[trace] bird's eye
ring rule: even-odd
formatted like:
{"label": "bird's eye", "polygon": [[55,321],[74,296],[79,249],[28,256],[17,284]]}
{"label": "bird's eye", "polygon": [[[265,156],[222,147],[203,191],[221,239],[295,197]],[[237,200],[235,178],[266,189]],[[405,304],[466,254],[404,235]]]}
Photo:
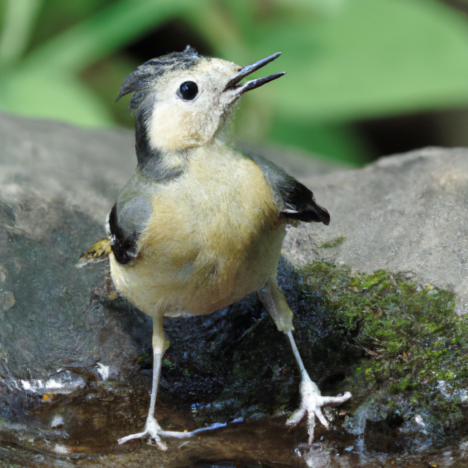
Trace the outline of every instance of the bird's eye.
{"label": "bird's eye", "polygon": [[180,85],[179,92],[178,94],[185,100],[193,100],[196,96],[198,93],[198,87],[196,83],[192,81],[186,81]]}

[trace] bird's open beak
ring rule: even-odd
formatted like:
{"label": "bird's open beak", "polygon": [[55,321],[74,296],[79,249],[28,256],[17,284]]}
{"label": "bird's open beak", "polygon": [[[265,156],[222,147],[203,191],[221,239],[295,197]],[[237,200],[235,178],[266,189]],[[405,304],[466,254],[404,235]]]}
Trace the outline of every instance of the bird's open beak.
{"label": "bird's open beak", "polygon": [[245,77],[251,74],[257,70],[263,67],[277,58],[281,55],[281,51],[243,68],[228,82],[223,91],[232,90],[236,90],[236,94],[241,95],[248,91],[259,87],[284,75],[286,73],[283,72],[252,80],[242,85],[237,84]]}

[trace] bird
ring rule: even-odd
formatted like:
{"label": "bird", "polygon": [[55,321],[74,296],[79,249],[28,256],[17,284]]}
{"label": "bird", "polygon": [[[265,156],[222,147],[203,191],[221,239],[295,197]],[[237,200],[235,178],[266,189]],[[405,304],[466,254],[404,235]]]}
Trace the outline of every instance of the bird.
{"label": "bird", "polygon": [[243,82],[244,78],[280,57],[279,52],[244,67],[225,60],[201,55],[189,45],[183,52],[174,52],[146,61],[124,79],[117,99],[133,93],[129,106],[135,114],[135,142],[137,165],[135,172],[121,191],[107,218],[106,227],[109,241],[98,243],[90,251],[108,252],[111,277],[117,291],[133,305],[153,318],[153,372],[150,405],[144,430],[118,439],[119,445],[137,439],[144,439],[163,450],[167,449],[166,438],[188,438],[201,431],[215,429],[217,425],[188,432],[163,430],[155,417],[156,398],[166,344],[163,329],[163,317],[210,314],[227,307],[251,293],[256,293],[279,330],[287,336],[301,375],[299,408],[286,422],[293,427],[306,418],[309,443],[313,442],[316,418],[328,429],[329,424],[322,411],[323,407],[340,405],[352,397],[350,392],[335,396],[323,396],[305,368],[293,336],[293,314],[276,280],[281,248],[288,226],[304,222],[330,223],[330,214],[316,202],[313,192],[269,160],[237,149],[233,135],[233,113],[240,98],[246,93],[283,76],[283,72]]}

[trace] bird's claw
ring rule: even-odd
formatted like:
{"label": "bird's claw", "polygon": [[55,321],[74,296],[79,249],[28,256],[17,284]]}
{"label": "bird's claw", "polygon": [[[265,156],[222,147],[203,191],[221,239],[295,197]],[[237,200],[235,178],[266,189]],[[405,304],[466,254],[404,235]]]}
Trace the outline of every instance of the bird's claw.
{"label": "bird's claw", "polygon": [[335,406],[340,405],[348,400],[352,396],[350,392],[334,397],[322,396],[317,386],[313,383],[307,375],[302,381],[300,390],[301,394],[301,406],[288,420],[286,424],[290,426],[296,426],[304,417],[307,413],[307,422],[309,438],[309,444],[313,442],[314,436],[314,430],[316,422],[315,418],[317,418],[328,430],[329,424],[322,411],[322,407]]}
{"label": "bird's claw", "polygon": [[165,451],[167,450],[167,445],[162,441],[161,436],[164,432],[161,428],[153,416],[149,416],[146,423],[144,431],[136,434],[129,435],[118,440],[118,443],[121,445],[131,440],[138,439],[142,439],[147,438],[150,445],[156,444],[160,450]]}
{"label": "bird's claw", "polygon": [[210,431],[225,427],[228,423],[216,423],[190,432],[186,431],[182,432],[178,431],[166,431],[161,428],[153,416],[148,416],[144,432],[129,435],[118,440],[119,445],[134,439],[142,439],[147,438],[150,445],[156,444],[160,450],[164,451],[167,450],[167,446],[161,439],[161,437],[165,437],[181,439],[189,438],[202,432]]}

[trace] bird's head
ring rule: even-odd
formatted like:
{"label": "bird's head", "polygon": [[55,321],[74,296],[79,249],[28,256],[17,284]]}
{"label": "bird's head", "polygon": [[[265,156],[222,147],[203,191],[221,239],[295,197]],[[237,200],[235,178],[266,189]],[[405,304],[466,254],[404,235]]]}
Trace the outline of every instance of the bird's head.
{"label": "bird's head", "polygon": [[161,151],[179,151],[207,144],[225,125],[228,120],[234,104],[244,93],[282,76],[284,72],[253,80],[240,84],[245,77],[277,58],[280,52],[245,67],[241,67],[231,62],[202,56],[189,46],[184,51],[172,53],[149,61],[140,66],[126,78],[123,83],[117,100],[124,95],[134,92],[129,107],[136,110],[138,122],[144,132],[147,144],[151,149]]}

